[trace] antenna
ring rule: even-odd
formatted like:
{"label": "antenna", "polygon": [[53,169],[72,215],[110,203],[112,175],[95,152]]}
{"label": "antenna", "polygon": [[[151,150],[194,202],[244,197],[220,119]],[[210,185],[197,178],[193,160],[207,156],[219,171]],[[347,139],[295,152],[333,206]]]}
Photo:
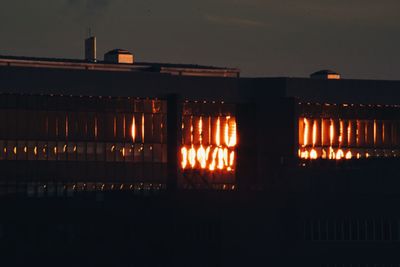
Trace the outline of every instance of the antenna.
{"label": "antenna", "polygon": [[91,27],[87,27],[86,32],[86,38],[88,38],[92,37],[92,31]]}

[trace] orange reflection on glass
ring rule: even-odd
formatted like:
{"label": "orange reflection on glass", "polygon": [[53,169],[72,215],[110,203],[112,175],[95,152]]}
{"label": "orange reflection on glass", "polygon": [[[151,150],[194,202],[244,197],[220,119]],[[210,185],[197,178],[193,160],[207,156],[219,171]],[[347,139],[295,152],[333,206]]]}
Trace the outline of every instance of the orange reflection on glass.
{"label": "orange reflection on glass", "polygon": [[[181,165],[182,169],[202,169],[210,171],[233,171],[235,164],[235,149],[237,141],[236,132],[236,123],[235,118],[230,116],[222,117],[219,116],[214,118],[208,117],[208,123],[204,123],[203,117],[191,117],[190,124],[186,127],[190,127],[191,136],[189,144],[181,148]],[[203,133],[209,136],[211,134],[214,142],[209,143],[210,139],[206,136],[205,142],[203,144]],[[214,123],[210,123],[211,119],[213,119]]]}
{"label": "orange reflection on glass", "polygon": [[142,143],[146,142],[145,141],[145,117],[143,113],[142,115],[142,119],[141,117],[142,121],[141,129],[142,135]]}
{"label": "orange reflection on glass", "polygon": [[135,117],[133,114],[132,120],[131,131],[131,135],[133,142],[135,142],[136,136],[136,130],[135,121]]}
{"label": "orange reflection on glass", "polygon": [[201,145],[199,149],[197,151],[197,161],[199,162],[202,169],[205,169],[207,164],[206,163],[206,151],[202,145]]}
{"label": "orange reflection on glass", "polygon": [[186,168],[187,164],[188,152],[186,147],[182,147],[181,150],[181,156],[182,154],[181,161],[181,166],[184,170]]}
{"label": "orange reflection on glass", "polygon": [[[309,159],[313,160],[317,159],[346,160],[365,158],[372,156],[370,152],[367,153],[367,147],[365,147],[365,142],[360,140],[371,140],[370,144],[375,150],[378,143],[382,143],[384,127],[379,125],[379,121],[372,120],[368,123],[364,121],[353,119],[338,119],[316,118],[309,118],[299,117],[298,151],[297,151],[299,159]],[[373,156],[383,153],[383,155],[390,155],[386,151],[374,152]],[[363,127],[368,124],[370,128]],[[395,155],[395,151],[390,153]],[[367,129],[364,133],[364,128]]]}

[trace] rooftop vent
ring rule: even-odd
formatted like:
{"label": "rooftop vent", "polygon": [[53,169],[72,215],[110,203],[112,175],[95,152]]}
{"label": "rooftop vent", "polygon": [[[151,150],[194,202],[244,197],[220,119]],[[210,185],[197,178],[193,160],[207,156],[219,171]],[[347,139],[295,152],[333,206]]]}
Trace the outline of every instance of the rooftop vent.
{"label": "rooftop vent", "polygon": [[321,70],[311,74],[310,77],[312,79],[341,79],[341,75],[338,73],[331,70]]}
{"label": "rooftop vent", "polygon": [[117,64],[121,63],[128,64],[133,64],[134,62],[134,58],[133,54],[126,50],[122,49],[115,49],[108,52],[104,55],[104,61],[112,63],[117,63]]}

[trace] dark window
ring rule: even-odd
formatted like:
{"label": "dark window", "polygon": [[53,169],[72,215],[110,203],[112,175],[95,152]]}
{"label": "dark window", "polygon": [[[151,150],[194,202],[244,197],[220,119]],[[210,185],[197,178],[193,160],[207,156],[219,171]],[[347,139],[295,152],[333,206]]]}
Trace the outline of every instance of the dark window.
{"label": "dark window", "polygon": [[115,144],[113,143],[107,143],[106,146],[106,161],[115,161],[116,149]]}
{"label": "dark window", "polygon": [[96,143],[90,142],[88,143],[87,144],[86,156],[86,160],[90,161],[94,161],[96,158]]}
{"label": "dark window", "polygon": [[78,142],[77,145],[77,160],[80,161],[85,161],[86,159],[86,143],[82,142]]}
{"label": "dark window", "polygon": [[48,160],[52,160],[52,161],[57,159],[57,143],[55,142],[48,142],[47,149],[48,147]]}
{"label": "dark window", "polygon": [[128,143],[126,143],[125,146],[125,154],[124,158],[126,162],[131,162],[133,161],[134,147],[132,144]]}
{"label": "dark window", "polygon": [[64,161],[65,159],[66,161],[67,149],[67,144],[64,142],[58,142],[57,145],[57,156],[58,160]]}
{"label": "dark window", "polygon": [[97,161],[105,161],[105,153],[106,155],[105,148],[105,144],[103,143],[97,143],[96,146],[96,157]]}
{"label": "dark window", "polygon": [[135,144],[134,149],[134,161],[137,162],[142,162],[143,160],[144,150],[144,146],[141,144]]}

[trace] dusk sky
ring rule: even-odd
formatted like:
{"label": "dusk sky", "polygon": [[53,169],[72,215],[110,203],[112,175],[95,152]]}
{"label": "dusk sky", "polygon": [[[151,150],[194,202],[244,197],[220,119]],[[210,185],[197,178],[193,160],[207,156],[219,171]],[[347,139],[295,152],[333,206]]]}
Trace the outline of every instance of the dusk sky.
{"label": "dusk sky", "polygon": [[98,58],[102,59],[105,52],[114,48],[123,48],[132,52],[138,61],[200,64],[241,68],[242,76],[277,76],[304,77],[315,71],[326,68],[338,71],[346,78],[389,79],[400,79],[400,0],[243,0],[204,0],[200,1],[182,0],[38,0],[33,1],[11,0],[2,0],[0,12],[0,55],[10,55],[67,58],[83,58],[83,42],[89,26],[98,39]]}

